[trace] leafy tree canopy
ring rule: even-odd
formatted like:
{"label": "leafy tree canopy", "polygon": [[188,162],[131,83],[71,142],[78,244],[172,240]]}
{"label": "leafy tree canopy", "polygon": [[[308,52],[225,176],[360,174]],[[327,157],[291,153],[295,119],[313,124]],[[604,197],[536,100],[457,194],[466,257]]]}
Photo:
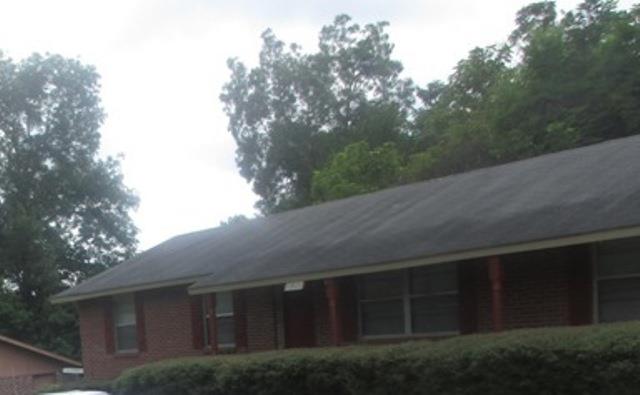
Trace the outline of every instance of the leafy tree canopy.
{"label": "leafy tree canopy", "polygon": [[363,140],[376,147],[386,142],[398,142],[407,128],[409,113],[413,111],[414,89],[411,81],[401,78],[402,65],[391,57],[393,47],[385,31],[386,22],[361,26],[352,22],[349,17],[342,15],[321,30],[317,53],[303,53],[298,45],[293,44],[287,47],[269,29],[262,35],[263,45],[258,66],[249,70],[242,62],[232,59],[228,63],[231,70],[231,79],[225,86],[221,96],[229,121],[229,129],[238,144],[237,159],[242,176],[253,183],[254,190],[261,198],[258,207],[265,213],[306,205],[311,202],[311,179],[314,171],[327,163],[330,156],[350,143]]}
{"label": "leafy tree canopy", "polygon": [[0,332],[68,355],[78,355],[78,338],[75,315],[71,306],[52,306],[47,299],[53,294],[120,261],[134,252],[136,245],[136,229],[128,213],[137,206],[137,198],[123,184],[118,160],[99,156],[100,138],[99,129],[105,116],[100,105],[98,75],[94,69],[79,62],[54,55],[34,55],[18,63],[0,54],[0,280]]}
{"label": "leafy tree canopy", "polygon": [[239,214],[228,217],[226,220],[220,221],[219,225],[222,226],[231,225],[245,222],[249,220],[249,218],[242,214]]}
{"label": "leafy tree canopy", "polygon": [[349,145],[342,151],[336,154],[327,166],[314,173],[312,185],[312,199],[316,202],[331,200],[374,191],[397,183],[402,173],[402,157],[393,143],[386,143],[371,150],[367,143],[363,141]]}
{"label": "leafy tree canopy", "polygon": [[413,159],[414,179],[423,179],[519,159],[633,134],[640,132],[640,118],[637,110],[640,106],[640,22],[635,11],[619,11],[612,0],[587,0],[559,19],[553,2],[534,3],[522,9],[516,17],[517,26],[506,45],[473,49],[468,58],[461,61],[447,82],[432,84],[419,93],[425,106],[418,118],[418,134],[422,151]]}
{"label": "leafy tree canopy", "polygon": [[[230,60],[232,75],[221,96],[229,117],[229,128],[238,143],[237,158],[243,176],[250,181],[261,198],[259,207],[266,213],[370,191],[404,182],[418,181],[638,133],[640,126],[640,6],[621,11],[612,0],[586,0],[567,13],[558,12],[553,1],[535,2],[521,9],[515,17],[516,27],[503,43],[474,49],[460,61],[446,81],[434,81],[421,88],[400,77],[402,65],[391,57],[393,47],[381,23],[360,27],[345,16],[338,16],[333,24],[322,29],[318,53],[304,54],[296,44],[287,48],[269,30],[263,35],[264,43],[259,66],[249,71],[240,61]],[[379,171],[386,159],[389,169]]]}

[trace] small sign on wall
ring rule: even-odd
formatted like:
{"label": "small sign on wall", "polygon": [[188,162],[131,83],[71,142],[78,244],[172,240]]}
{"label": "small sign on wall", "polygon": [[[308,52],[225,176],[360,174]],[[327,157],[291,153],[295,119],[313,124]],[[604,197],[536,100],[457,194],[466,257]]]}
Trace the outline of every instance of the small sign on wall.
{"label": "small sign on wall", "polygon": [[285,292],[300,291],[304,289],[304,281],[299,281],[295,282],[290,282],[285,284],[284,289]]}

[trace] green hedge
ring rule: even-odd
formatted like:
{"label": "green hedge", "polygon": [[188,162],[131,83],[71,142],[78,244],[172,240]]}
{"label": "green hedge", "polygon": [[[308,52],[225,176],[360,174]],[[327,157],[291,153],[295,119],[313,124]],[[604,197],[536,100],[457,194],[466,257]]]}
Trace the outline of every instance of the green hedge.
{"label": "green hedge", "polygon": [[462,336],[439,341],[419,341],[390,346],[363,346],[274,352],[244,355],[171,360],[142,366],[125,372],[115,383],[115,392],[122,395],[165,394],[209,394],[214,395],[265,394],[336,394],[371,395],[384,394],[640,394],[640,323],[586,327],[511,331],[500,334]]}

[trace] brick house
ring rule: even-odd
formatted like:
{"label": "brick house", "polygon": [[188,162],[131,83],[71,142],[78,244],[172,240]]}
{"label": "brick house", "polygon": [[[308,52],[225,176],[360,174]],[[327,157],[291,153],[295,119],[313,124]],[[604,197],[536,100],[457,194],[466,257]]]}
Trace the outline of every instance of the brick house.
{"label": "brick house", "polygon": [[527,327],[578,325],[640,319],[640,135],[326,203],[232,225],[177,236],[54,297],[54,303],[75,302],[79,311],[83,359],[86,375],[95,379],[115,377],[124,369],[147,362],[172,357],[251,352],[296,347],[312,347],[435,337]]}
{"label": "brick house", "polygon": [[79,362],[25,343],[0,335],[0,394],[23,395],[33,394],[38,388],[61,381],[64,368],[78,368],[82,365]]}

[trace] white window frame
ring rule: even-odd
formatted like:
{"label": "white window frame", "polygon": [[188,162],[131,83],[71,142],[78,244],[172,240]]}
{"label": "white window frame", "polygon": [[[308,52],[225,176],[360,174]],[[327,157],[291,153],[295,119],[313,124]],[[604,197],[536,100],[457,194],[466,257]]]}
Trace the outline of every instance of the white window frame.
{"label": "white window frame", "polygon": [[[417,337],[442,337],[460,335],[460,329],[453,331],[425,332],[413,332],[413,326],[411,310],[411,302],[413,298],[433,296],[446,296],[459,295],[460,292],[458,284],[455,291],[442,292],[430,294],[411,294],[410,285],[411,287],[411,270],[420,268],[420,266],[411,268],[401,269],[404,273],[403,290],[401,297],[394,297],[375,299],[361,299],[361,287],[362,276],[358,276],[356,281],[357,289],[358,337],[364,340],[387,339]],[[378,335],[365,335],[363,331],[362,302],[373,302],[398,300],[402,299],[404,319],[404,329],[403,333]],[[459,277],[457,269],[459,264],[455,262],[453,263],[445,263],[445,265],[455,265],[456,269],[456,278],[459,283]],[[458,313],[460,310],[460,305],[458,302]],[[461,323],[458,322],[458,329]]]}
{"label": "white window frame", "polygon": [[600,276],[598,270],[598,266],[600,254],[598,250],[599,246],[602,242],[592,244],[591,249],[592,280],[593,298],[593,323],[597,324],[601,323],[600,318],[599,281],[626,279],[631,278],[640,278],[640,272],[631,274],[617,275]]}
{"label": "white window frame", "polygon": [[[234,296],[232,291],[227,291],[223,292],[216,293],[216,305],[214,311],[214,315],[216,320],[215,325],[216,330],[215,333],[217,345],[218,348],[227,349],[232,349],[236,347],[235,334],[236,326],[235,319],[233,323],[234,333],[234,342],[228,343],[218,343],[219,335],[219,327],[218,323],[219,319],[224,318],[234,318],[235,316]],[[231,302],[231,312],[227,313],[218,313],[218,304],[219,298],[217,297],[221,294],[228,294]]]}
{"label": "white window frame", "polygon": [[[112,311],[113,317],[113,327],[115,350],[118,353],[135,353],[139,351],[138,342],[139,342],[137,330],[137,316],[135,299],[133,294],[125,294],[127,295],[122,295],[112,298],[113,307]],[[118,335],[118,328],[128,326],[133,326],[135,335],[136,345],[134,348],[120,348],[120,339]],[[127,303],[131,303],[133,311],[133,322],[118,322],[118,305],[124,302]]]}

